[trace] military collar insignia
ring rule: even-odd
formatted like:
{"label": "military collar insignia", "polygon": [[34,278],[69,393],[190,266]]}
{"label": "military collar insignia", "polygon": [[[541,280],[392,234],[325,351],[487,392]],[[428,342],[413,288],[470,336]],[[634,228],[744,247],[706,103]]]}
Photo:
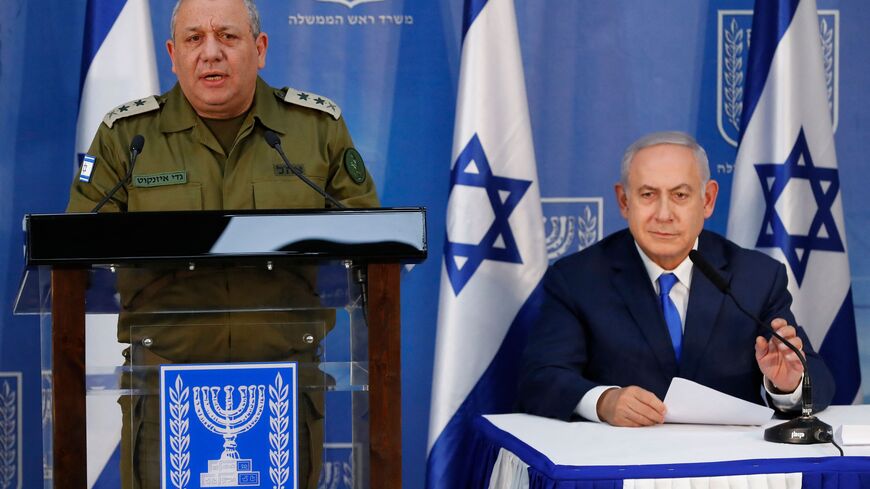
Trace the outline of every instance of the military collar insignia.
{"label": "military collar insignia", "polygon": [[151,96],[145,98],[127,102],[116,107],[105,115],[103,122],[107,127],[112,128],[115,121],[126,117],[156,110],[160,108],[159,104],[155,96]]}
{"label": "military collar insignia", "polygon": [[310,108],[322,111],[330,115],[336,120],[340,118],[341,114],[341,109],[332,100],[317,94],[299,90],[292,88],[288,88],[283,99],[285,102]]}

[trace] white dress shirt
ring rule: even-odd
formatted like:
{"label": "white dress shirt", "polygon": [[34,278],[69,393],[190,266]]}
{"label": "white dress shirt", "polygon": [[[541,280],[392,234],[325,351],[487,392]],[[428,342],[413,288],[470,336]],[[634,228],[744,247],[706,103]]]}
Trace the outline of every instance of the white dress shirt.
{"label": "white dress shirt", "polygon": [[[680,316],[683,331],[685,331],[685,322],[692,279],[693,263],[687,256],[679,265],[672,270],[663,269],[649,258],[635,242],[636,246],[657,296],[660,292],[658,281],[659,276],[664,273],[674,273],[678,280],[668,295],[674,303]],[[600,422],[597,412],[597,404],[602,394],[609,389],[622,386],[598,386],[591,389],[583,396],[575,409],[576,413],[588,420]],[[794,407],[800,402],[802,390],[802,383],[799,383],[797,388],[794,392],[787,394],[777,394],[773,392],[774,386],[765,376],[763,384],[763,388],[770,396],[776,408],[785,409]],[[697,237],[692,249],[697,249],[698,243]]]}

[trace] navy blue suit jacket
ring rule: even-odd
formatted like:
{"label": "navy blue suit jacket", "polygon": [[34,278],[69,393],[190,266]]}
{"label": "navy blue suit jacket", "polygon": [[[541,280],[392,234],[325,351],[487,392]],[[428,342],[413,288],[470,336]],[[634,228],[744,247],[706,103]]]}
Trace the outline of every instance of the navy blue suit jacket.
{"label": "navy blue suit jacket", "polygon": [[[695,267],[693,272],[684,330],[681,359],[677,362],[655,291],[629,230],[624,230],[613,234],[588,249],[561,259],[548,270],[544,279],[544,298],[539,317],[530,334],[522,365],[518,403],[522,411],[536,415],[568,420],[582,397],[588,390],[598,385],[641,386],[663,400],[673,376],[679,376],[751,402],[764,404],[763,378],[754,355],[754,345],[757,335],[770,336],[747,317]],[[699,238],[698,250],[730,284],[733,293],[744,307],[766,323],[779,316],[794,325],[786,271],[782,264],[759,252],[742,248],[714,233],[703,231]],[[828,406],[834,394],[834,384],[830,372],[812,348],[804,332],[798,327],[812,378],[815,409],[820,410]]]}

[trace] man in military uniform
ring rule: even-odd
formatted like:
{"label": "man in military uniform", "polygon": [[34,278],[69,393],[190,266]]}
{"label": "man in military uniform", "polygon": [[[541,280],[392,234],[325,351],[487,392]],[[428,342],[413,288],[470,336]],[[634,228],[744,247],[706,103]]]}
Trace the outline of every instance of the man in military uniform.
{"label": "man in military uniform", "polygon": [[[268,36],[260,31],[259,16],[251,0],[178,0],[172,15],[172,39],[165,44],[179,82],[167,93],[124,103],[106,115],[88,151],[89,161],[72,185],[68,212],[88,212],[129,172],[129,146],[135,134],[144,136],[145,145],[130,178],[101,210],[114,212],[180,210],[326,208],[326,200],[287,170],[277,152],[264,141],[265,131],[277,132],[291,162],[315,183],[347,207],[377,207],[378,200],[374,184],[354,146],[337,105],[325,97],[302,90],[272,88],[257,75],[265,64]],[[119,270],[118,285],[122,307],[118,329],[119,342],[132,344],[126,351],[127,365],[157,365],[162,363],[293,360],[317,365],[319,340],[334,324],[334,313],[319,308],[312,270],[301,269],[269,271],[227,268],[193,272],[177,269]],[[124,487],[141,488],[159,487],[159,426],[156,396],[123,396],[122,480]],[[317,392],[299,396],[299,479],[302,487],[316,488],[321,462],[323,397]],[[126,378],[127,387],[152,393],[157,389],[154,368]],[[278,304],[290,304],[307,309],[303,312],[262,312]],[[326,380],[300,369],[300,384],[326,384]],[[170,313],[191,310],[247,310],[240,313]]]}

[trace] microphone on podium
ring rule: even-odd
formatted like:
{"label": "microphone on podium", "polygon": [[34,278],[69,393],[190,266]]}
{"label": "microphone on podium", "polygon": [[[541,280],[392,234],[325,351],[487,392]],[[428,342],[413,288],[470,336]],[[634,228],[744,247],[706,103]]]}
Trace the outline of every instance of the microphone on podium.
{"label": "microphone on podium", "polygon": [[284,152],[281,145],[280,138],[271,129],[264,132],[264,138],[269,146],[276,150],[282,159],[286,169],[290,171],[311,188],[327,200],[331,204],[335,207],[341,209],[347,208],[334,198],[323,189],[306,177],[302,171],[292,165]]}
{"label": "microphone on podium", "polygon": [[140,134],[136,134],[132,139],[129,149],[130,153],[130,163],[129,168],[125,176],[120,180],[116,184],[98,203],[90,212],[94,213],[98,212],[119,189],[131,178],[136,160],[139,154],[141,153],[144,146],[144,137]]}
{"label": "microphone on podium", "polygon": [[802,364],[803,370],[802,399],[801,397],[802,411],[799,417],[775,426],[766,429],[764,433],[764,440],[779,443],[804,444],[829,443],[833,438],[833,431],[831,426],[813,416],[812,383],[805,357],[801,351],[777,333],[769,324],[765,323],[743,307],[733,294],[728,283],[703,256],[696,250],[690,250],[689,255],[692,262],[705,277],[718,289],[724,294],[729,297],[738,309],[763,329],[767,330],[795,353]]}

